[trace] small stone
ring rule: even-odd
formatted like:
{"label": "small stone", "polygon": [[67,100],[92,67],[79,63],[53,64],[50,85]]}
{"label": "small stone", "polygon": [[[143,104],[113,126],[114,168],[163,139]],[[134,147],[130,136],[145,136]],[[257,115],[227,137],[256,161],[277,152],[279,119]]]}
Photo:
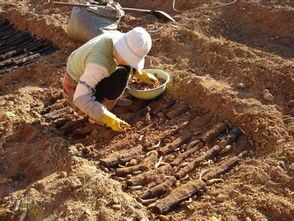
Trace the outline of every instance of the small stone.
{"label": "small stone", "polygon": [[4,114],[6,118],[7,119],[11,120],[12,119],[16,117],[17,117],[15,113],[11,111],[8,111],[4,113]]}
{"label": "small stone", "polygon": [[30,124],[34,125],[38,125],[41,124],[41,121],[38,119],[37,119],[31,122],[33,123]]}
{"label": "small stone", "polygon": [[76,149],[80,151],[81,151],[85,148],[84,147],[83,145],[79,143],[80,144],[76,144]]}
{"label": "small stone", "polygon": [[239,83],[237,86],[238,89],[245,89],[246,87],[243,83]]}
{"label": "small stone", "polygon": [[291,164],[290,164],[288,168],[288,172],[290,176],[294,176],[294,163],[293,163]]}
{"label": "small stone", "polygon": [[279,161],[279,163],[280,167],[284,170],[286,170],[286,165],[284,161]]}
{"label": "small stone", "polygon": [[294,100],[290,100],[288,103],[288,106],[289,108],[294,107]]}
{"label": "small stone", "polygon": [[129,161],[129,166],[133,166],[138,164],[138,160],[137,159],[133,159]]}
{"label": "small stone", "polygon": [[246,221],[252,221],[250,217],[246,217],[245,220]]}
{"label": "small stone", "polygon": [[121,209],[121,205],[119,204],[113,204],[111,207],[114,209],[120,210]]}
{"label": "small stone", "polygon": [[144,207],[141,203],[137,202],[134,206],[135,208],[140,209],[144,208]]}
{"label": "small stone", "polygon": [[69,186],[73,189],[76,189],[82,186],[82,182],[77,178],[73,177],[67,182],[69,182]]}
{"label": "small stone", "polygon": [[45,184],[42,182],[38,182],[33,185],[33,186],[37,191],[41,192],[45,190]]}
{"label": "small stone", "polygon": [[118,199],[115,197],[112,199],[112,204],[119,204],[120,203]]}
{"label": "small stone", "polygon": [[1,121],[0,124],[0,131],[4,131],[4,125]]}
{"label": "small stone", "polygon": [[63,178],[67,177],[67,172],[65,171],[61,171],[59,174],[60,179],[61,178]]}
{"label": "small stone", "polygon": [[78,150],[76,146],[70,146],[69,149],[69,153],[73,155],[77,155],[78,154]]}
{"label": "small stone", "polygon": [[160,215],[156,218],[159,218],[160,221],[167,221],[170,219],[166,216],[164,215]]}
{"label": "small stone", "polygon": [[218,194],[216,198],[217,203],[218,202],[221,202],[225,200],[226,196],[223,194]]}
{"label": "small stone", "polygon": [[268,102],[272,102],[275,98],[274,97],[270,92],[268,89],[265,89],[262,93],[263,99]]}
{"label": "small stone", "polygon": [[156,115],[160,118],[164,118],[164,114],[161,112],[160,112]]}
{"label": "small stone", "polygon": [[0,185],[5,185],[10,183],[14,181],[10,180],[12,179],[2,178],[0,180]]}
{"label": "small stone", "polygon": [[83,155],[87,155],[91,153],[91,151],[89,147],[86,147],[82,149],[82,153]]}

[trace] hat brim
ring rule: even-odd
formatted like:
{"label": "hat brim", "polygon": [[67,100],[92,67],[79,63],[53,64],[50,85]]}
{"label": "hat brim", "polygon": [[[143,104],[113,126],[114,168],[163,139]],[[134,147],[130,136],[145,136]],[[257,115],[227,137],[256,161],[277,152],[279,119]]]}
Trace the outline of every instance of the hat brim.
{"label": "hat brim", "polygon": [[138,69],[143,69],[144,67],[145,59],[137,56],[130,50],[125,40],[124,35],[126,34],[122,33],[117,33],[113,38],[112,36],[113,45],[116,51],[121,57],[125,62],[133,68]]}

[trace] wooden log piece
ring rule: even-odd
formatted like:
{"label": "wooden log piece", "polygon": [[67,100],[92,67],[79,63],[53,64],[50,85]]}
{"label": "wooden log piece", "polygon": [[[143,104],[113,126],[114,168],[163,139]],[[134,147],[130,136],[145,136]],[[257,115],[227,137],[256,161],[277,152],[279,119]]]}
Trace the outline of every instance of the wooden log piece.
{"label": "wooden log piece", "polygon": [[164,198],[157,201],[156,205],[152,208],[155,213],[157,213],[161,214],[169,212],[172,210],[182,202],[194,195],[199,193],[199,194],[204,190],[206,189],[206,184],[204,181],[200,180],[192,180],[194,181],[190,181],[185,184],[174,189],[169,195]]}
{"label": "wooden log piece", "polygon": [[33,39],[32,38],[29,34],[24,35],[22,38],[16,40],[16,41],[10,43],[9,46],[10,47],[17,46],[15,47],[20,47],[21,44],[24,44],[29,42]]}
{"label": "wooden log piece", "polygon": [[142,118],[148,114],[149,114],[151,109],[150,108],[149,106],[145,106],[145,107],[140,110],[139,110],[133,114],[126,120],[129,124],[133,124],[140,120],[140,118]]}
{"label": "wooden log piece", "polygon": [[166,117],[169,119],[173,119],[187,111],[189,109],[189,105],[188,104],[184,104],[180,103],[181,104],[177,104],[173,106],[172,106],[171,110],[166,114]]}
{"label": "wooden log piece", "polygon": [[162,112],[162,111],[170,108],[174,105],[175,105],[176,101],[177,100],[173,100],[174,99],[170,100],[165,101],[167,102],[162,103],[162,102],[151,108],[152,109],[151,114],[155,116],[159,113]]}
{"label": "wooden log piece", "polygon": [[37,59],[41,57],[41,55],[37,53],[37,54],[30,55],[22,59],[18,59],[14,60],[14,63],[18,65],[21,65],[29,61]]}
{"label": "wooden log piece", "polygon": [[118,166],[118,164],[122,164],[127,162],[131,160],[132,159],[136,158],[136,156],[141,155],[143,152],[143,147],[140,145],[139,145],[134,148],[130,149],[124,149],[121,151],[115,153],[109,157],[100,160],[100,161],[102,165],[109,168]]}
{"label": "wooden log piece", "polygon": [[132,112],[136,112],[143,108],[144,106],[148,105],[150,101],[148,100],[137,100],[139,99],[135,100],[133,105],[130,106],[125,108],[127,110]]}
{"label": "wooden log piece", "polygon": [[21,48],[19,49],[14,50],[4,53],[6,54],[0,55],[0,61],[2,61],[10,58],[17,55],[18,54],[24,51],[25,50]]}
{"label": "wooden log piece", "polygon": [[34,38],[30,38],[28,41],[24,42],[21,43],[17,45],[18,50],[19,49],[21,49],[25,50],[25,48],[31,45],[35,42],[35,39]]}
{"label": "wooden log piece", "polygon": [[79,120],[73,121],[71,121],[64,124],[60,129],[62,135],[66,135],[70,133],[75,129],[81,127],[86,125],[84,124],[86,124],[88,120],[87,118],[84,118]]}
{"label": "wooden log piece", "polygon": [[51,45],[49,45],[44,48],[36,52],[42,54],[42,56],[48,55],[56,51],[57,49]]}
{"label": "wooden log piece", "polygon": [[17,33],[20,31],[13,29],[6,29],[5,31],[1,32],[0,33],[0,39],[1,39],[3,43],[1,43],[1,46],[5,44],[5,40]]}
{"label": "wooden log piece", "polygon": [[61,117],[65,115],[70,112],[71,112],[70,106],[69,108],[68,106],[57,110],[55,110],[49,113],[45,114],[44,115],[45,118],[48,119],[53,120]]}
{"label": "wooden log piece", "polygon": [[197,158],[188,164],[184,167],[180,168],[180,170],[175,175],[177,179],[180,179],[184,177],[188,174],[198,166],[205,160],[210,159],[217,155],[223,147],[216,145],[209,150],[203,155]]}
{"label": "wooden log piece", "polygon": [[216,178],[223,174],[227,172],[240,162],[240,158],[237,157],[233,157],[221,165],[217,168],[210,172],[204,175],[202,178],[205,182],[211,180],[211,179]]}
{"label": "wooden log piece", "polygon": [[211,141],[217,137],[229,127],[229,123],[227,121],[223,121],[221,122],[220,122],[215,125],[209,130],[205,133],[203,134],[201,138],[205,144],[207,144],[211,142]]}
{"label": "wooden log piece", "polygon": [[221,140],[220,144],[213,146],[212,148],[205,152],[205,154],[197,158],[178,171],[175,176],[178,178],[176,179],[180,179],[184,177],[193,170],[196,166],[200,165],[201,162],[205,160],[211,159],[216,156],[229,144],[231,144],[237,140],[241,134],[241,129],[239,128],[233,128],[226,137],[226,139],[222,142]]}
{"label": "wooden log piece", "polygon": [[156,151],[152,151],[142,162],[137,165],[132,166],[128,167],[119,168],[115,170],[115,175],[118,176],[124,176],[128,174],[131,174],[137,171],[144,171],[150,168],[155,165],[156,161],[158,157],[158,152]]}
{"label": "wooden log piece", "polygon": [[202,178],[202,180],[206,181],[208,184],[209,180],[216,178],[232,169],[233,167],[239,163],[242,158],[248,154],[248,151],[246,150],[244,151],[243,151],[237,156],[231,158],[222,164],[217,168],[210,172],[205,174]]}
{"label": "wooden log piece", "polygon": [[9,65],[13,64],[14,60],[13,62],[13,59],[7,59],[1,62],[0,63],[0,68],[3,68],[8,66]]}
{"label": "wooden log piece", "polygon": [[194,147],[188,149],[188,150],[181,154],[176,157],[170,164],[173,166],[177,166],[183,161],[191,155],[205,146],[203,142],[199,141]]}
{"label": "wooden log piece", "polygon": [[148,199],[157,197],[162,195],[168,191],[170,187],[174,186],[177,180],[175,180],[177,179],[173,176],[167,179],[162,183],[155,186],[150,189],[149,189],[145,192],[144,192],[140,198],[143,199]]}
{"label": "wooden log piece", "polygon": [[161,148],[160,148],[159,152],[163,155],[166,155],[172,152],[178,147],[184,144],[189,141],[192,136],[192,134],[188,133],[189,134],[185,134],[179,137],[172,142],[168,144]]}
{"label": "wooden log piece", "polygon": [[30,45],[28,45],[26,49],[29,51],[33,51],[38,49],[39,48],[43,46],[43,42],[41,40],[37,40],[35,39],[33,43]]}
{"label": "wooden log piece", "polygon": [[12,37],[10,38],[9,39],[6,43],[7,47],[8,46],[11,44],[12,44],[20,39],[26,38],[29,34],[26,32],[20,32],[16,34]]}
{"label": "wooden log piece", "polygon": [[[176,134],[183,129],[190,123],[186,121],[187,122],[185,122],[178,126],[175,126],[166,130],[159,136],[158,140],[155,141],[155,143],[157,143],[163,139],[169,136],[172,136]],[[157,145],[153,145],[148,147],[147,146],[146,150],[153,150],[159,147]]]}
{"label": "wooden log piece", "polygon": [[165,165],[149,171],[130,178],[131,179],[127,180],[127,185],[131,186],[144,185],[153,181],[156,180],[157,176],[166,175],[171,175],[172,169],[171,165],[167,164],[165,164]]}
{"label": "wooden log piece", "polygon": [[6,19],[2,19],[4,20],[0,20],[0,27],[2,27],[10,24],[8,20]]}

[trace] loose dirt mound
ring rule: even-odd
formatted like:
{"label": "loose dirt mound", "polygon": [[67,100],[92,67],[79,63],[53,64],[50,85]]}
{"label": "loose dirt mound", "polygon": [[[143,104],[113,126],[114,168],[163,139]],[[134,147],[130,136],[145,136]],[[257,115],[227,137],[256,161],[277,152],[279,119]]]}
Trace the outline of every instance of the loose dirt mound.
{"label": "loose dirt mound", "polygon": [[[164,10],[173,16],[178,23],[163,23],[150,14],[128,13],[122,20],[120,28],[124,32],[135,26],[144,26],[152,34],[153,46],[146,62],[146,67],[164,69],[172,75],[173,80],[166,95],[152,102],[134,101],[134,105],[129,108],[116,108],[115,113],[130,123],[133,129],[123,134],[117,134],[101,126],[89,124],[87,120],[74,114],[67,106],[62,96],[59,80],[64,70],[67,56],[80,45],[68,39],[65,30],[71,7],[56,7],[38,0],[25,0],[16,2],[10,1],[0,5],[0,20],[7,19],[19,29],[39,38],[50,40],[58,50],[50,55],[45,55],[32,64],[14,69],[0,77],[1,88],[0,137],[0,220],[14,220],[18,219],[41,220],[45,218],[81,220],[156,220],[205,220],[212,216],[228,220],[290,220],[294,215],[293,189],[294,161],[294,115],[294,53],[293,5],[292,1],[250,1],[240,0],[228,7],[218,7],[231,1],[175,1],[175,10],[171,1],[164,0],[148,1],[120,1],[123,6]],[[231,145],[225,143],[232,127],[240,127],[243,132],[239,139]],[[215,132],[213,138],[207,142],[205,134],[221,122],[227,122],[223,130]],[[214,10],[204,10],[199,8],[215,6]]]}

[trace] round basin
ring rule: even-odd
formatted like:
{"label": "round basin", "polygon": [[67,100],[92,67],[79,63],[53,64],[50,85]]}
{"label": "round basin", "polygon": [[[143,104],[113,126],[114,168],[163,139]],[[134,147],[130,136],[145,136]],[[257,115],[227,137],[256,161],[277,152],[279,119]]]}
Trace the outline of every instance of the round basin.
{"label": "round basin", "polygon": [[170,76],[167,72],[157,69],[145,69],[143,70],[154,75],[159,79],[161,79],[165,81],[163,84],[156,88],[145,90],[139,90],[131,88],[127,84],[127,88],[130,94],[135,97],[139,99],[148,100],[154,99],[155,98],[162,94],[165,91],[167,84],[170,80]]}

